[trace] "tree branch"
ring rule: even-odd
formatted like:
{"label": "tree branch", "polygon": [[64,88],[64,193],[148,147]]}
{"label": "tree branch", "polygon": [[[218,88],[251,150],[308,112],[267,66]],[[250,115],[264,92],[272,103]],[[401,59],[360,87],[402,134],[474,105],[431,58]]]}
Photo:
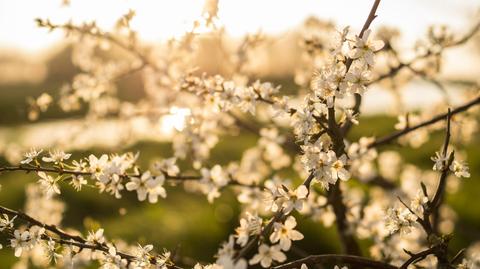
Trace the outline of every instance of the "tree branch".
{"label": "tree branch", "polygon": [[[413,126],[410,126],[402,130],[397,131],[383,137],[377,139],[366,147],[373,148],[385,145],[390,143],[398,138],[403,136],[411,132],[423,127],[431,125],[439,121],[447,118],[448,113],[445,113],[435,116],[429,120],[423,122]],[[480,95],[478,97],[454,109],[450,112],[452,116],[458,113],[463,112],[476,105],[480,104]]]}
{"label": "tree branch", "polygon": [[398,267],[382,262],[358,256],[352,255],[328,254],[323,254],[321,255],[312,255],[305,258],[273,267],[272,269],[289,269],[300,268],[302,264],[312,265],[316,264],[333,263],[343,263],[351,265],[361,266],[361,268],[365,268],[394,269],[398,269]]}
{"label": "tree branch", "polygon": [[409,265],[417,262],[424,259],[428,256],[434,254],[436,251],[436,247],[433,247],[415,254],[411,254],[411,253],[406,251],[410,256],[410,258],[402,264],[399,268],[400,269],[407,269]]}
{"label": "tree branch", "polygon": [[[58,228],[54,225],[45,224],[26,214],[22,212],[17,211],[1,206],[0,207],[0,213],[1,213],[13,216],[17,216],[18,219],[21,219],[32,225],[41,227],[50,232],[58,236],[60,238],[52,238],[48,236],[45,239],[45,236],[41,238],[45,240],[51,239],[60,244],[65,245],[77,246],[81,249],[88,249],[100,251],[108,255],[109,251],[108,247],[104,242],[103,244],[97,243],[93,244],[89,242],[81,236],[73,235],[66,233]],[[125,253],[117,251],[117,255],[131,262],[132,261],[137,260],[135,256]]]}

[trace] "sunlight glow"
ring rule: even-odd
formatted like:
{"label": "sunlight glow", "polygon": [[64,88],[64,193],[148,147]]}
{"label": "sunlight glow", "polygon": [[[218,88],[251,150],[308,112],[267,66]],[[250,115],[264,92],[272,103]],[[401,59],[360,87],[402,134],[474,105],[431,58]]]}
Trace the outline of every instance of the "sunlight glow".
{"label": "sunlight glow", "polygon": [[[32,51],[46,48],[63,39],[63,34],[59,32],[50,33],[37,27],[34,22],[35,17],[48,18],[57,23],[91,21],[96,20],[98,25],[105,29],[112,29],[117,19],[131,9],[135,10],[137,15],[132,22],[132,28],[138,31],[141,38],[151,42],[157,42],[178,36],[191,28],[195,20],[201,18],[204,1],[200,0],[153,1],[143,0],[104,0],[100,1],[88,0],[71,0],[70,6],[62,6],[62,0],[39,1],[35,0],[0,0],[0,47],[15,47]],[[314,1],[310,0],[282,1],[272,0],[245,0],[241,1],[219,1],[219,15],[221,24],[225,26],[229,35],[236,37],[249,33],[254,33],[260,30],[269,34],[278,34],[296,27],[308,16],[313,15],[338,22],[341,26],[350,25],[361,25],[364,19],[362,15],[367,11],[369,0]],[[393,1],[390,5],[380,6],[383,24],[398,25],[405,34],[405,39],[412,40],[424,33],[427,26],[434,23],[448,24],[459,29],[465,27],[478,8],[477,0],[444,0],[441,5],[434,0],[419,1],[415,0]],[[402,18],[397,14],[408,14]],[[348,9],[342,8],[348,5]]]}
{"label": "sunlight glow", "polygon": [[191,113],[190,109],[186,108],[182,108],[176,107],[175,106],[170,109],[170,113],[166,115],[161,118],[160,128],[162,132],[163,133],[167,135],[171,134],[175,131],[173,130],[182,131],[185,127],[186,119]]}

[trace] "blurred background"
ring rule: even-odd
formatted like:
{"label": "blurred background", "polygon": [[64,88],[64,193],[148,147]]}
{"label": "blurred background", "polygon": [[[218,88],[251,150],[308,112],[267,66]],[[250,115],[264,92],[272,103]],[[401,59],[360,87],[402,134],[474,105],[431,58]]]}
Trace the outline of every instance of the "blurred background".
{"label": "blurred background", "polygon": [[[80,22],[94,20],[104,29],[111,29],[119,17],[131,9],[137,11],[131,27],[138,32],[140,39],[148,43],[161,43],[183,34],[202,11],[203,1],[191,0],[166,1],[126,0],[73,0],[69,1],[51,0],[0,0],[0,140],[1,164],[7,163],[7,158],[19,158],[22,150],[33,145],[45,148],[55,147],[64,139],[72,139],[66,134],[73,129],[83,130],[84,135],[74,148],[68,149],[78,159],[91,153],[97,154],[113,152],[140,151],[140,165],[148,167],[152,157],[171,156],[171,128],[178,117],[166,122],[164,136],[152,138],[147,134],[140,134],[138,139],[120,147],[115,140],[122,131],[113,121],[89,127],[81,123],[82,110],[65,114],[54,106],[33,123],[28,120],[27,97],[37,98],[44,91],[55,97],[63,83],[69,83],[78,71],[71,61],[72,46],[61,31],[49,32],[36,26],[34,18],[48,18],[55,22]],[[64,225],[87,231],[101,224],[109,238],[123,238],[129,242],[151,243],[172,250],[177,249],[180,254],[209,261],[219,246],[237,226],[239,209],[234,194],[227,191],[211,206],[203,196],[190,194],[176,188],[171,188],[167,199],[153,205],[138,202],[134,194],[128,193],[122,200],[87,189],[78,193],[65,186],[61,197],[66,203]],[[332,1],[318,0],[287,1],[269,0],[244,0],[240,1],[219,1],[219,18],[233,47],[246,34],[260,31],[275,40],[255,53],[262,59],[253,69],[258,77],[282,86],[282,91],[293,93],[298,90],[294,80],[295,71],[300,64],[299,32],[306,19],[313,16],[336,23],[338,30],[350,24],[355,32],[363,23],[370,8],[371,0]],[[373,23],[374,31],[381,26],[395,26],[401,33],[398,42],[400,50],[412,50],[418,40],[424,37],[431,24],[448,25],[454,33],[464,33],[473,25],[479,14],[480,2],[476,0],[405,0],[401,1],[383,1],[377,13],[379,17]],[[480,138],[477,134],[471,147],[465,149],[473,177],[464,181],[458,192],[449,196],[448,200],[459,216],[452,248],[458,249],[480,239],[480,208],[476,203],[480,186],[480,153],[479,148]],[[353,129],[350,139],[354,140],[362,136],[379,136],[391,132],[397,120],[390,112],[395,98],[382,90],[380,84],[368,92],[363,103],[361,125]],[[480,81],[480,40],[478,36],[461,48],[449,50],[441,78],[453,80]],[[325,229],[321,224],[302,220],[299,226],[306,238],[298,243],[300,248],[310,253],[337,252],[335,229]],[[0,175],[0,204],[17,209],[23,208],[25,197],[24,185],[36,180],[34,175],[12,173]],[[442,99],[443,95],[430,84],[417,80],[405,87],[402,97],[409,110],[420,110]],[[244,149],[254,146],[257,139],[247,132],[238,137],[226,137],[212,151],[212,161],[240,158]],[[439,132],[418,149],[393,147],[399,149],[405,162],[414,163],[425,169],[431,169],[430,157],[440,146],[444,137]],[[197,66],[209,73],[222,73],[227,67],[216,47],[218,40],[205,38],[200,45]],[[118,93],[126,100],[135,100],[142,97],[140,78],[133,76],[118,83]],[[0,268],[9,268],[15,260],[9,248],[0,251]],[[228,143],[235,138],[236,143]]]}

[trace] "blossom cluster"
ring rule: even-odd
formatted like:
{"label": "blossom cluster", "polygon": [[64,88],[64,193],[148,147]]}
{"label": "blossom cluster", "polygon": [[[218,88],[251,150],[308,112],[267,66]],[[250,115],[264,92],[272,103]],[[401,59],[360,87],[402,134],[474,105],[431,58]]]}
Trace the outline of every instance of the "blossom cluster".
{"label": "blossom cluster", "polygon": [[[164,185],[166,177],[173,177],[178,174],[179,169],[174,158],[170,159],[165,159],[154,164],[157,175],[152,175],[151,171],[147,171],[140,173],[135,163],[138,156],[131,153],[109,156],[104,154],[99,157],[91,155],[84,159],[67,162],[71,155],[59,150],[50,151],[46,156],[41,157],[43,150],[32,149],[31,151],[25,153],[25,159],[20,162],[23,165],[18,169],[28,169],[36,172],[39,178],[38,183],[48,198],[54,195],[61,194],[59,182],[66,181],[78,191],[90,183],[86,178],[90,179],[92,185],[99,189],[100,192],[106,192],[118,198],[122,197],[121,193],[124,189],[137,192],[138,200],[143,201],[148,197],[149,203],[156,203],[159,196],[165,198],[167,194]],[[51,173],[56,173],[56,176],[52,176]],[[47,167],[48,163],[52,166]]]}
{"label": "blossom cluster", "polygon": [[[417,266],[427,268],[477,268],[480,260],[479,247],[470,246],[464,260],[449,257],[449,236],[454,231],[457,215],[443,196],[457,192],[463,178],[471,177],[462,144],[473,140],[478,129],[478,111],[468,109],[480,103],[479,97],[465,94],[471,101],[445,113],[444,104],[421,114],[399,112],[399,121],[394,127],[397,131],[383,137],[360,137],[354,140],[348,131],[358,124],[362,99],[372,84],[387,81],[397,96],[401,95],[396,88],[416,76],[438,84],[433,75],[439,73],[442,50],[464,43],[470,38],[457,40],[445,29],[432,30],[429,39],[411,62],[405,62],[395,47],[395,30],[381,28],[375,36],[369,28],[380,0],[376,0],[371,13],[359,34],[352,34],[349,27],[337,32],[334,25],[312,18],[306,21],[300,47],[304,64],[294,76],[299,90],[284,89],[250,70],[256,64],[250,54],[266,39],[248,35],[234,52],[221,48],[230,69],[215,75],[197,67],[196,57],[203,37],[223,39],[225,32],[219,20],[218,0],[207,0],[201,15],[186,34],[159,47],[142,44],[131,26],[136,11],[130,10],[119,19],[113,32],[106,32],[94,22],[77,25],[72,22],[57,25],[48,20],[37,20],[39,26],[52,30],[63,29],[76,40],[71,59],[80,72],[73,77],[72,82],[61,87],[58,101],[46,93],[28,101],[31,120],[36,120],[56,102],[64,112],[77,111],[87,106],[83,120],[88,124],[113,119],[130,131],[114,145],[118,147],[146,139],[134,132],[142,128],[160,141],[157,131],[170,120],[172,155],[151,162],[147,170],[139,166],[139,153],[91,154],[80,159],[64,151],[76,149],[60,143],[47,151],[35,149],[19,154],[23,150],[0,149],[11,165],[0,166],[0,172],[22,171],[34,173],[38,182],[26,187],[25,213],[0,207],[0,233],[3,239],[0,249],[8,246],[24,267],[31,262],[40,267],[54,266],[61,268],[89,265],[93,260],[105,269],[182,269],[186,267],[197,269],[245,269],[250,267],[307,269],[325,261],[336,269],[347,269],[346,265],[384,268]],[[234,195],[240,206],[239,224],[218,249],[212,260],[203,263],[168,251],[155,254],[153,245],[130,245],[120,240],[106,238],[104,228],[98,227],[84,236],[75,229],[61,229],[66,206],[61,200],[66,183],[78,191],[90,187],[119,199],[130,196],[151,203],[167,198],[167,189],[181,186],[187,191],[203,195],[211,205],[222,195]],[[289,264],[288,258],[303,252],[296,244],[306,236],[301,231],[303,218],[337,230],[339,243],[346,255],[322,256],[319,262],[312,253]],[[444,128],[443,119],[448,127],[443,149],[432,158],[434,168],[426,170],[407,162],[395,148],[382,151],[381,146],[397,141],[415,148],[427,142],[430,133]],[[118,93],[119,81],[137,73],[144,90],[138,100],[123,100]],[[237,160],[217,146],[223,142],[241,149]],[[369,258],[361,256],[363,249],[356,239],[368,239]],[[236,144],[238,136],[248,137],[246,145]],[[104,57],[103,52],[129,56]],[[37,256],[48,257],[48,261],[37,262]]]}
{"label": "blossom cluster", "polygon": [[89,256],[94,260],[99,261],[103,268],[116,268],[120,269],[135,268],[152,268],[165,269],[171,263],[169,251],[159,255],[152,253],[153,246],[151,245],[127,247],[123,246],[120,248],[132,250],[132,254],[126,254],[120,251],[119,248],[105,238],[103,229],[89,232],[88,236],[84,239],[78,236],[73,236],[68,240],[60,238],[61,234],[58,230],[54,231],[46,229],[35,225],[28,227],[16,227],[16,217],[11,218],[6,214],[0,217],[0,231],[12,234],[9,245],[14,251],[14,255],[17,257],[25,256],[34,250],[38,250],[42,252],[48,260],[57,264],[68,264],[69,259],[72,264],[80,263],[82,261],[90,261]]}

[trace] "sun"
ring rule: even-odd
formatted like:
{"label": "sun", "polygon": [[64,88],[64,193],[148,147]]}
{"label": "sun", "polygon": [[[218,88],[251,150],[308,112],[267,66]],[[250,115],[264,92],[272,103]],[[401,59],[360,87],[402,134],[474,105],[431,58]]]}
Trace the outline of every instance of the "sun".
{"label": "sun", "polygon": [[185,128],[186,120],[189,115],[191,115],[191,112],[189,108],[183,108],[172,106],[174,107],[171,107],[168,114],[164,116],[160,119],[160,129],[163,134],[168,135],[172,135],[176,129],[176,131],[181,131]]}

